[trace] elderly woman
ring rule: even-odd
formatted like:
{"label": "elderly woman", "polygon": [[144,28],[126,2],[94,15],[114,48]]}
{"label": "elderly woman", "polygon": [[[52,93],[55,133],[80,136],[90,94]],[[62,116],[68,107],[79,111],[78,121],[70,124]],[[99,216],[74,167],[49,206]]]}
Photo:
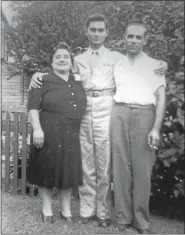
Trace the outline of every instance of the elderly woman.
{"label": "elderly woman", "polygon": [[82,185],[82,168],[80,147],[79,138],[79,132],[81,120],[86,106],[86,98],[80,81],[76,81],[73,72],[72,74],[73,60],[69,46],[65,43],[60,43],[54,50],[52,55],[51,64],[52,72],[43,76],[43,86],[40,88],[32,88],[29,94],[28,107],[30,121],[33,128],[32,141],[30,154],[31,160],[28,176],[29,183],[39,185],[39,193],[43,202],[42,215],[43,221],[53,222],[52,203],[52,188],[54,187],[59,189],[60,209],[61,218],[71,220],[70,202],[71,196],[71,191],[72,187]]}

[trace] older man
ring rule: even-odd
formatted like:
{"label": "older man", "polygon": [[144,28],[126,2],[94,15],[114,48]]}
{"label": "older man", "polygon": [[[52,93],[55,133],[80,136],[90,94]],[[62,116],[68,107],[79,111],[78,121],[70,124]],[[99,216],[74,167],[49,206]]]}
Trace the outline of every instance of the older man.
{"label": "older man", "polygon": [[165,111],[165,87],[166,85],[164,76],[157,76],[153,73],[157,66],[158,61],[150,57],[143,52],[143,48],[147,41],[147,29],[144,24],[136,23],[132,23],[127,26],[125,34],[125,39],[127,54],[123,59],[116,64],[114,72],[116,87],[116,93],[114,97],[115,103],[112,113],[111,126],[111,138],[113,157],[113,179],[115,187],[115,196],[116,218],[119,229],[122,231],[132,224],[142,234],[149,234],[149,208],[148,208],[150,192],[150,178],[153,165],[155,160],[154,149],[157,149],[160,141],[160,131]]}

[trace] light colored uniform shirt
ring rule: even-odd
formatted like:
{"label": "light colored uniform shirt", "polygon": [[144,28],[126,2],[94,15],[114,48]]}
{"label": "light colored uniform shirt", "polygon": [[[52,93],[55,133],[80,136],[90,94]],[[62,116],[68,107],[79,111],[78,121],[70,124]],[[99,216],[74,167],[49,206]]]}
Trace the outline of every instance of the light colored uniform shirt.
{"label": "light colored uniform shirt", "polygon": [[122,58],[123,55],[118,52],[114,51],[111,51],[103,46],[98,50],[97,49],[98,54],[97,59],[97,66],[93,69],[90,63],[92,50],[90,48],[85,52],[75,57],[75,61],[76,61],[79,67],[81,79],[82,79],[83,86],[86,91],[89,90],[97,90],[99,91],[107,89],[115,89],[115,84],[113,75],[114,67],[116,61]]}
{"label": "light colored uniform shirt", "polygon": [[158,76],[154,74],[154,70],[159,67],[159,61],[152,58],[148,56],[143,52],[131,65],[131,63],[127,56],[122,57],[123,59],[117,62],[115,66],[114,72],[114,76],[116,85],[116,93],[114,98],[117,103],[122,102],[132,104],[138,104],[143,105],[152,104],[156,105],[156,100],[155,93],[160,86],[166,86],[165,77],[163,76]]}

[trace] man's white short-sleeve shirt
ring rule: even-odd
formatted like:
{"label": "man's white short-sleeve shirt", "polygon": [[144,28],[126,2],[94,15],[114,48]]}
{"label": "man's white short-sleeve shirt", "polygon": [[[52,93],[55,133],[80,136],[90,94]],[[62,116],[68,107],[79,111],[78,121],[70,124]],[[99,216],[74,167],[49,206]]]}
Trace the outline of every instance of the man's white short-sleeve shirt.
{"label": "man's white short-sleeve shirt", "polygon": [[159,67],[159,61],[150,57],[143,52],[135,60],[131,65],[131,63],[127,56],[122,57],[122,59],[117,62],[115,66],[114,72],[114,76],[116,87],[116,93],[114,98],[117,103],[122,102],[132,104],[138,104],[143,105],[152,104],[156,105],[156,100],[155,93],[160,86],[166,86],[165,76],[158,76],[154,74],[154,70]]}

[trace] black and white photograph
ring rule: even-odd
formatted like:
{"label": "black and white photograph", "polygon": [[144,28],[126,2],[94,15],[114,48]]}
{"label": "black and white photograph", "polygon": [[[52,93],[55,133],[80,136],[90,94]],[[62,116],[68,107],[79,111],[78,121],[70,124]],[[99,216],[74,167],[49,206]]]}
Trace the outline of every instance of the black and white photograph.
{"label": "black and white photograph", "polygon": [[163,1],[1,1],[1,150],[1,234],[185,234],[184,216],[185,206],[185,138],[184,63],[184,1]]}

